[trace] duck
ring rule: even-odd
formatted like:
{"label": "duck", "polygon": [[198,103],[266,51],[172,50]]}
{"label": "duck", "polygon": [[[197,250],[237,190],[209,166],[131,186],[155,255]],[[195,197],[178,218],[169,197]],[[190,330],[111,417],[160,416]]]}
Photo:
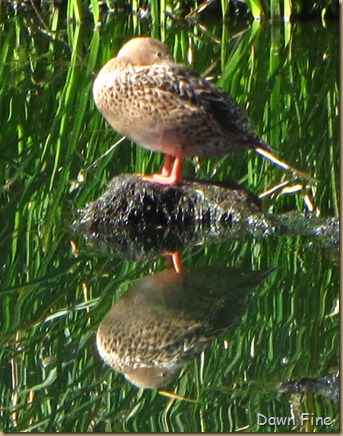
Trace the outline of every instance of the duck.
{"label": "duck", "polygon": [[250,303],[253,292],[274,270],[262,271],[253,271],[222,267],[187,268],[180,272],[170,268],[140,278],[123,294],[118,299],[99,324],[96,335],[96,346],[101,359],[137,387],[145,389],[153,389],[160,388],[168,384],[179,374],[182,369],[209,347],[212,342],[224,331],[229,336],[241,322],[242,317]]}
{"label": "duck", "polygon": [[164,185],[170,186],[182,182],[181,168],[184,157],[215,157],[234,152],[252,149],[269,152],[270,148],[253,129],[241,106],[223,90],[209,82],[191,69],[176,63],[167,45],[150,37],[141,36],[133,38],[124,44],[116,56],[107,62],[99,72],[93,84],[93,97],[97,108],[114,130],[146,149],[155,152],[163,153],[166,157],[161,172],[143,178]]}

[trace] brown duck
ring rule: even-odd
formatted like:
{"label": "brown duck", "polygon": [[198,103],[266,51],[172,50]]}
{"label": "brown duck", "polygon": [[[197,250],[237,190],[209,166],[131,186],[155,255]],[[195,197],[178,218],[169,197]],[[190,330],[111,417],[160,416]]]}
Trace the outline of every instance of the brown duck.
{"label": "brown duck", "polygon": [[96,338],[97,348],[103,360],[136,386],[143,388],[158,388],[166,385],[175,378],[182,368],[204,351],[219,334],[225,330],[229,338],[240,323],[248,305],[254,289],[268,277],[272,270],[266,272],[217,267],[193,269],[187,268],[182,272],[177,272],[171,269],[161,271],[139,279],[121,296],[105,316],[99,325]]}
{"label": "brown duck", "polygon": [[175,63],[166,45],[149,37],[140,37],[129,40],[120,50],[116,57],[110,60],[100,71],[93,85],[93,94],[96,105],[101,113],[115,130],[143,147],[156,152],[165,153],[166,159],[161,174],[145,177],[161,184],[169,185],[181,181],[181,165],[183,157],[200,156],[214,157],[237,151],[249,149],[269,150],[268,145],[250,128],[248,120],[240,106],[222,90],[212,85],[193,71]]}

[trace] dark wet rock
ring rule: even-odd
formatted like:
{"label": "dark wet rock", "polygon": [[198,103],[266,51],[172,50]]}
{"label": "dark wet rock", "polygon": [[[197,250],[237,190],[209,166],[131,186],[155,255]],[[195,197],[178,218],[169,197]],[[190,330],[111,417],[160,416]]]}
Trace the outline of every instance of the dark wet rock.
{"label": "dark wet rock", "polygon": [[241,228],[241,223],[245,223],[251,214],[259,212],[261,203],[257,197],[232,182],[218,183],[185,180],[181,185],[164,186],[143,180],[139,175],[119,175],[109,183],[104,194],[79,212],[79,217],[73,224],[73,230],[84,234],[87,239],[101,251],[107,252],[115,252],[126,258],[138,260],[154,256],[165,250],[172,251],[181,249],[187,245],[193,245],[202,240],[217,240],[224,233],[229,233],[230,237],[239,237],[245,230]]}
{"label": "dark wet rock", "polygon": [[104,194],[79,212],[79,217],[72,225],[73,230],[82,234],[98,252],[115,253],[121,257],[132,260],[142,260],[155,257],[166,251],[175,251],[201,243],[210,243],[232,239],[241,240],[247,237],[262,238],[272,235],[298,235],[311,238],[325,247],[338,248],[339,234],[339,221],[335,218],[325,218],[297,213],[278,215],[265,214],[261,211],[259,198],[232,182],[219,183],[185,180],[181,185],[163,186],[144,180],[138,175],[119,175],[109,183]]}
{"label": "dark wet rock", "polygon": [[170,186],[164,186],[144,180],[139,175],[127,175],[123,174],[114,178],[108,185],[104,194],[98,199],[86,207],[82,212],[82,223],[88,223],[91,231],[98,232],[113,227],[134,225],[141,228],[161,226],[172,223],[179,224],[186,224],[191,222],[200,221],[209,223],[213,221],[227,223],[239,220],[242,216],[260,210],[260,199],[237,185],[230,182],[226,183],[217,183],[185,180],[182,184]]}

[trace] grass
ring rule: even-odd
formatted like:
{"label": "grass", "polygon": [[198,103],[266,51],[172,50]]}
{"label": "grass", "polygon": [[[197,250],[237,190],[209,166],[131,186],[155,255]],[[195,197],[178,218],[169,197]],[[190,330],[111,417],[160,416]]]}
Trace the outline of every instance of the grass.
{"label": "grass", "polygon": [[269,18],[273,20],[278,20],[282,19],[287,20],[298,17],[306,18],[314,16],[324,16],[333,9],[338,13],[338,2],[329,0],[324,1],[310,0],[305,2],[301,1],[297,1],[286,0],[282,1],[278,0],[247,0],[247,3],[254,17]]}
{"label": "grass", "polygon": [[[338,60],[337,53],[338,30],[335,23],[234,24],[208,18],[205,24],[182,22],[181,28],[175,27],[155,2],[150,18],[140,20],[137,15],[103,14],[97,2],[92,2],[92,14],[86,2],[67,2],[65,9],[49,5],[46,13],[23,14],[9,3],[0,10],[0,137],[1,157],[0,164],[1,340],[0,355],[1,431],[225,431],[243,428],[256,432],[256,412],[289,414],[291,408],[333,417],[335,421],[330,430],[338,430],[338,407],[327,398],[310,394],[303,396],[275,395],[275,384],[293,377],[324,376],[338,368],[339,319],[333,308],[338,299],[338,268],[336,247],[322,247],[316,239],[309,240],[295,236],[276,236],[258,240],[232,241],[187,249],[183,254],[184,263],[192,267],[217,265],[264,270],[274,266],[277,270],[254,295],[238,328],[222,333],[205,353],[191,364],[168,389],[198,400],[197,404],[172,400],[152,391],[140,391],[126,383],[121,376],[102,364],[95,349],[94,335],[100,321],[116,300],[136,280],[166,267],[164,260],[138,263],[125,261],[109,253],[97,253],[68,230],[76,210],[100,195],[109,179],[122,172],[155,171],[163,159],[126,141],[118,146],[113,153],[92,165],[119,138],[96,111],[90,92],[96,71],[117,51],[122,42],[134,35],[151,33],[166,40],[179,62],[191,59],[193,68],[202,73],[212,67],[210,76],[245,107],[259,132],[283,159],[321,179],[312,189],[317,208],[324,217],[338,216]],[[233,179],[257,194],[285,179],[285,174],[252,152],[213,160],[187,160],[184,173],[202,178]],[[274,195],[268,206],[272,212],[303,211],[303,197],[296,195]]]}

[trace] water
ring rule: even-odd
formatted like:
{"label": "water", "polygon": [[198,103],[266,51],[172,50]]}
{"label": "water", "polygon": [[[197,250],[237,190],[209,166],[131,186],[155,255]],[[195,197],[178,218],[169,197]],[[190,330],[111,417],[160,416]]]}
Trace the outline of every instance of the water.
{"label": "water", "polygon": [[[265,272],[272,269],[271,274],[245,297],[243,292],[231,303],[238,322],[219,329],[207,348],[182,367],[172,382],[162,389],[185,398],[174,399],[150,389],[137,389],[102,361],[96,349],[95,337],[100,321],[122,295],[135,283],[161,273],[168,267],[164,257],[143,257],[143,261],[121,257],[107,245],[100,250],[69,229],[77,210],[103,193],[107,182],[122,172],[155,172],[163,159],[125,141],[110,154],[91,166],[118,138],[95,110],[90,91],[95,73],[106,60],[115,54],[122,42],[138,32],[135,20],[110,16],[101,32],[94,31],[91,25],[69,26],[67,34],[63,30],[64,22],[57,20],[57,35],[44,33],[30,15],[19,15],[3,21],[0,37],[1,129],[1,289],[1,431],[189,431],[278,430],[335,431],[339,429],[338,403],[326,394],[279,392],[279,383],[304,377],[321,378],[337,372],[339,351],[338,284],[338,247],[335,241],[302,232],[234,237],[186,245],[181,251],[183,267],[193,271],[204,267],[208,272],[208,286],[211,291],[213,269]],[[253,24],[239,29],[217,23],[206,23],[207,34],[196,26],[180,30],[168,28],[167,39],[178,61],[185,61],[190,43],[194,70],[202,73],[214,62],[210,75],[245,107],[257,130],[281,158],[320,180],[293,193],[277,192],[263,203],[264,210],[274,215],[293,211],[297,216],[306,209],[305,194],[314,205],[315,214],[324,220],[338,215],[338,23]],[[183,173],[202,179],[233,180],[258,195],[283,181],[292,188],[299,182],[250,151],[217,159],[187,160]],[[258,425],[258,413],[270,418],[281,418],[263,427]],[[148,34],[148,23],[140,22],[141,33]],[[324,417],[316,421],[307,417]]]}

